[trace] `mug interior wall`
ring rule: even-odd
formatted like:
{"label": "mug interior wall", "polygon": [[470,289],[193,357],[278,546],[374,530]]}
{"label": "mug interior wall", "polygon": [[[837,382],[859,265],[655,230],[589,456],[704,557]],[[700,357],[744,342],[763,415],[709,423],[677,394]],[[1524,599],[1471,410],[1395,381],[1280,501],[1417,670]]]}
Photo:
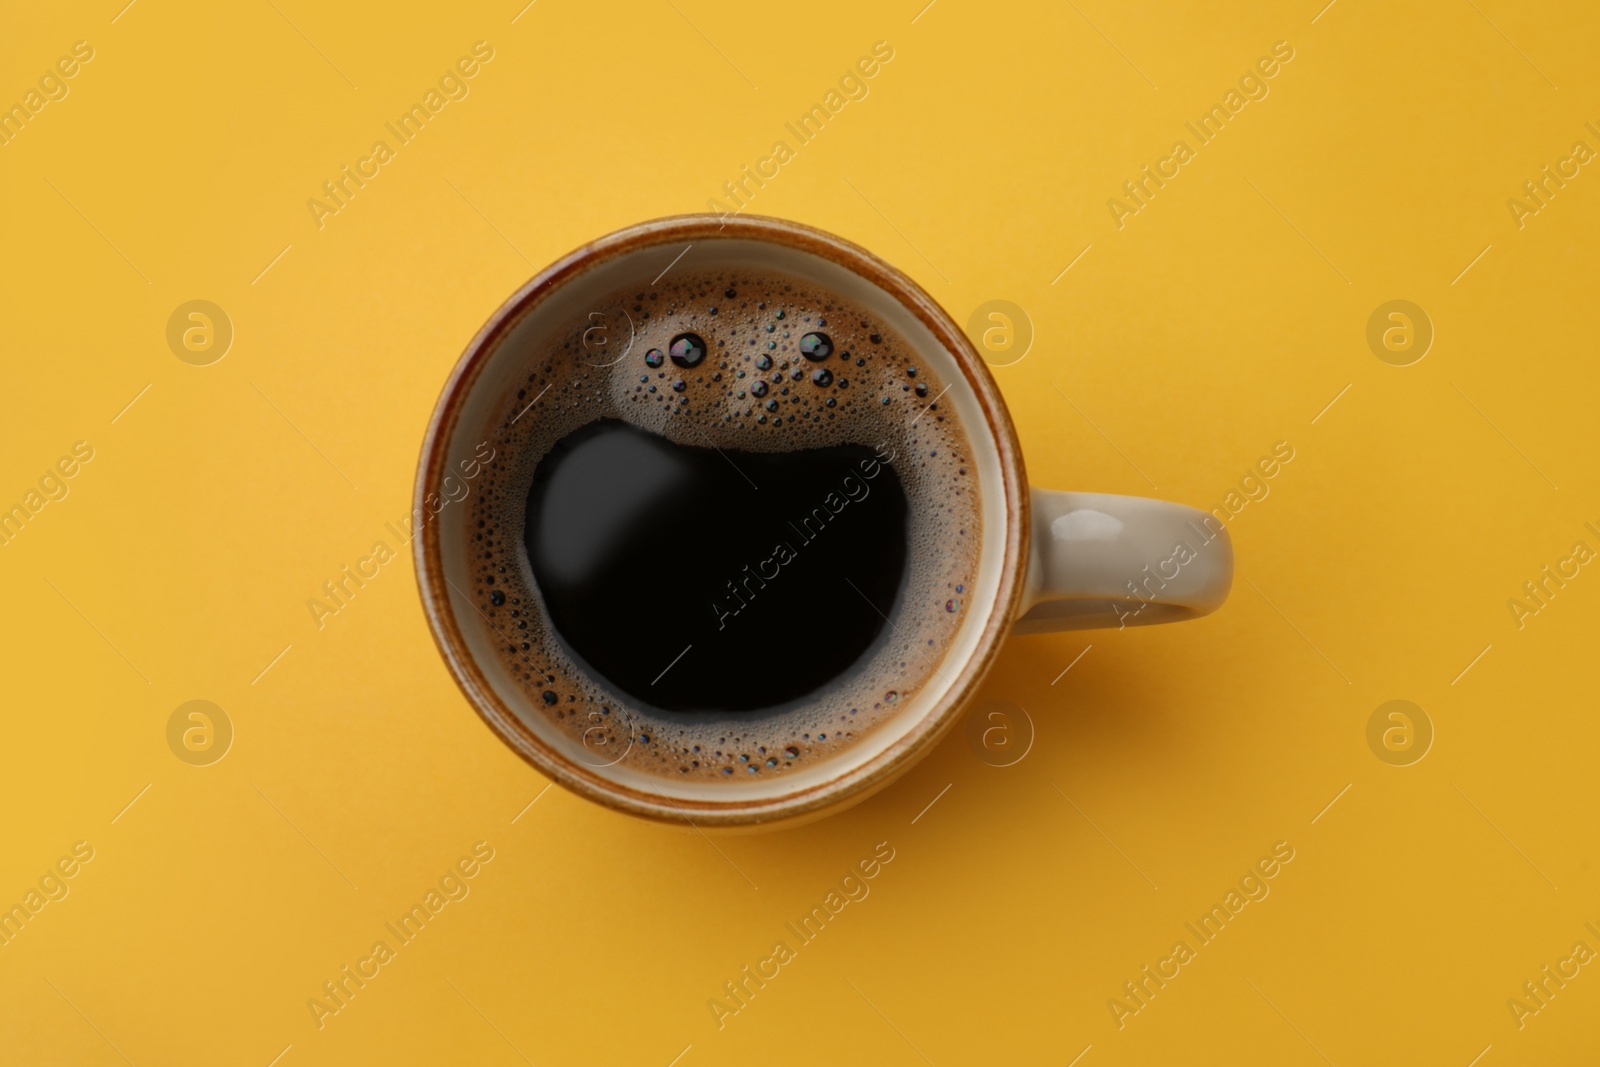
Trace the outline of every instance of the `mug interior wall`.
{"label": "mug interior wall", "polygon": [[[656,277],[683,252],[671,269],[767,268],[779,270],[850,298],[871,310],[911,345],[950,388],[938,403],[957,412],[969,440],[980,492],[982,524],[977,573],[964,621],[928,682],[893,715],[844,752],[779,777],[707,783],[674,780],[620,765],[598,772],[605,778],[640,791],[688,801],[741,801],[774,799],[822,784],[881,755],[903,737],[935,706],[976,649],[996,604],[1002,577],[1007,516],[1000,453],[989,424],[957,361],[912,312],[883,289],[838,264],[804,250],[766,241],[729,237],[696,240],[686,254],[682,240],[650,245],[606,256],[551,290],[528,298],[521,316],[488,355],[463,403],[448,442],[446,470],[454,469],[486,439],[497,401],[526,377],[528,363],[540,354],[544,340],[615,291]],[[545,719],[499,660],[494,635],[460,595],[449,595],[440,609],[451,613],[471,655],[501,703],[512,711],[523,728],[579,766],[595,768],[595,756]],[[438,517],[443,576],[460,590],[469,590],[467,508],[448,508]]]}

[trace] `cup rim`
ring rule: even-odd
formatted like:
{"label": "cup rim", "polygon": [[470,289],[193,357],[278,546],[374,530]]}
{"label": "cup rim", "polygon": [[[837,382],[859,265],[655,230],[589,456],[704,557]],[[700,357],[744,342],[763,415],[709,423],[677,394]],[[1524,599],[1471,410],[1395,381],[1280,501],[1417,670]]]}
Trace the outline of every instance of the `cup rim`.
{"label": "cup rim", "polygon": [[565,284],[602,263],[656,245],[733,238],[780,244],[827,259],[883,290],[917,318],[952,355],[983,413],[999,459],[1007,523],[997,597],[973,651],[937,703],[885,750],[825,781],[780,796],[757,799],[702,800],[678,799],[614,781],[597,768],[569,759],[544,742],[503,702],[473,657],[449,601],[438,522],[427,522],[413,544],[419,592],[432,637],[463,696],[500,740],[540,772],[565,787],[615,810],[666,822],[710,827],[790,824],[818,818],[866,798],[906,772],[947,733],[992,668],[1022,600],[1030,530],[1030,495],[1016,430],[993,377],[967,337],[945,310],[917,282],[866,249],[833,234],[796,222],[764,216],[693,214],[666,217],[628,226],[588,242],[539,271],[497,308],[468,344],[444,384],[424,436],[414,490],[414,506],[421,509],[440,481],[463,405],[496,348],[526,315]]}

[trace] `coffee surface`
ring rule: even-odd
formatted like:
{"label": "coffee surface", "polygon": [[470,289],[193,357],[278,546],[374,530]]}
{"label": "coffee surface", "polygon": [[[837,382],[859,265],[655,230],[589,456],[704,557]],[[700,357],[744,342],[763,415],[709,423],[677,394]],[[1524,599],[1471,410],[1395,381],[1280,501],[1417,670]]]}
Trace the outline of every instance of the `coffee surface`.
{"label": "coffee surface", "polygon": [[977,483],[962,426],[941,399],[945,386],[900,336],[851,299],[781,273],[753,269],[695,270],[691,254],[663,278],[615,292],[529,350],[524,378],[504,396],[483,433],[494,452],[465,511],[474,568],[469,596],[504,668],[527,692],[532,712],[577,742],[591,766],[618,764],[665,776],[725,781],[777,775],[831,757],[868,735],[939,674],[941,658],[964,618],[981,534]]}
{"label": "coffee surface", "polygon": [[[867,445],[846,444],[778,453],[681,445],[619,420],[601,420],[562,438],[536,467],[525,516],[524,543],[545,610],[570,653],[625,695],[670,711],[748,711],[781,705],[813,693],[855,665],[878,638],[896,604],[906,569],[907,500],[897,474]],[[800,645],[808,650],[775,672],[770,662],[774,650]],[[857,598],[817,595],[844,582],[861,593]],[[671,576],[666,590],[658,582],[664,567]],[[714,658],[714,669],[703,669],[701,659]]]}

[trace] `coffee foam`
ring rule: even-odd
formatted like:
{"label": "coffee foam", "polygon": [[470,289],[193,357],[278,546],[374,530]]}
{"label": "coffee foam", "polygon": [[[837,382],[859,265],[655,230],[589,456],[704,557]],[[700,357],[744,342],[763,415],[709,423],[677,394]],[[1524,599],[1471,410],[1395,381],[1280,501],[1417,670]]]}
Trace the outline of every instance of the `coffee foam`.
{"label": "coffee foam", "polygon": [[[502,666],[525,692],[530,710],[576,742],[591,766],[618,765],[679,780],[734,781],[774,776],[836,756],[889,720],[898,706],[938,676],[945,649],[960,629],[976,570],[982,525],[978,485],[967,440],[956,414],[939,400],[946,387],[901,337],[853,301],[782,273],[757,268],[684,272],[616,292],[532,352],[520,385],[497,404],[485,435],[496,451],[466,512],[472,598]],[[855,667],[808,697],[783,707],[728,714],[673,714],[622,696],[575,664],[553,632],[523,547],[524,510],[536,465],[566,434],[604,418],[618,418],[687,446],[777,452],[856,442],[889,454],[908,498],[907,574],[888,626]],[[709,353],[695,368],[683,368],[669,357],[651,368],[646,353],[668,354],[673,337],[687,331],[704,339]],[[823,331],[833,340],[833,355],[816,364],[799,354],[802,335]],[[673,587],[670,560],[664,560],[660,596],[702,595]],[[640,651],[667,661],[677,652],[668,634],[660,647]],[[772,670],[805,650],[774,648]],[[823,367],[834,375],[826,387],[811,379]],[[766,384],[764,396],[751,395],[756,381]]]}

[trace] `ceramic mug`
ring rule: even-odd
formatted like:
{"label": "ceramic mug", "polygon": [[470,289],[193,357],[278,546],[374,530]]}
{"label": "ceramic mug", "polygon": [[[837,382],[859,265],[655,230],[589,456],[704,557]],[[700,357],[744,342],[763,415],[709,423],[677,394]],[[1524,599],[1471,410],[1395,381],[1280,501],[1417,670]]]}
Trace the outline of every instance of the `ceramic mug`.
{"label": "ceramic mug", "polygon": [[[841,809],[888,785],[930,751],[972,701],[1009,634],[1174,622],[1210,613],[1226,598],[1232,579],[1232,550],[1228,534],[1209,513],[1178,504],[1135,497],[1029,488],[1017,434],[989,369],[957,324],[919,285],[882,259],[841,238],[790,221],[700,214],[638,224],[593,241],[539,272],[499,309],[472,340],[445,385],[424,439],[416,486],[417,513],[428,516],[413,544],[426,617],[445,662],[472,706],[498,736],[539,771],[578,793],[627,813],[702,826],[764,828],[806,821]],[[549,723],[494,655],[495,635],[459,590],[471,588],[466,507],[443,507],[445,479],[479,452],[495,404],[515,386],[544,340],[613,291],[656,278],[691,247],[694,269],[766,268],[794,276],[857,301],[900,334],[949,388],[943,398],[965,429],[979,489],[982,522],[977,571],[967,596],[968,610],[932,676],[885,721],[836,755],[783,775],[713,782],[677,781],[603,760]]]}

